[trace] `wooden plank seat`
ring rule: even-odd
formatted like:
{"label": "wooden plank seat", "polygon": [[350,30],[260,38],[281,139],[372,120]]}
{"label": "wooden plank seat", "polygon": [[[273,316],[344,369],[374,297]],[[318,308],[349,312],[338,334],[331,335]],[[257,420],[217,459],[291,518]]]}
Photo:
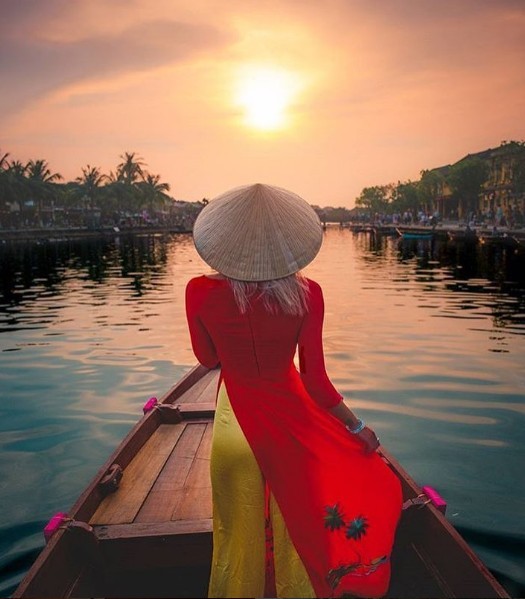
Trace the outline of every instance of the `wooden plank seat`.
{"label": "wooden plank seat", "polygon": [[212,542],[212,507],[210,471],[210,450],[215,405],[213,401],[219,373],[211,370],[174,400],[172,395],[161,402],[168,407],[173,400],[179,412],[178,418],[166,417],[161,406],[161,422],[126,466],[118,490],[103,499],[89,521],[99,544],[101,559],[106,567],[144,570],[152,566],[170,568],[196,566],[210,562]]}
{"label": "wooden plank seat", "polygon": [[[213,401],[218,381],[218,371],[210,371],[180,395],[172,393],[161,401],[165,406],[175,404],[180,415],[175,418],[163,409],[158,410],[161,423],[145,441],[125,468],[118,490],[103,499],[89,520],[98,543],[98,557],[76,582],[74,596],[88,596],[94,593],[119,596],[125,590],[127,596],[141,596],[145,593],[160,596],[166,593],[171,596],[192,582],[186,592],[190,596],[205,596],[212,548],[212,507],[209,465],[213,419],[215,405]],[[116,579],[120,581],[113,593],[112,588]]]}
{"label": "wooden plank seat", "polygon": [[211,518],[211,486],[209,474],[209,458],[212,428],[212,420],[191,420],[173,424],[161,424],[146,442],[125,470],[119,489],[104,499],[94,514],[89,523],[93,525],[129,524],[135,522],[169,522],[173,520],[188,520]]}
{"label": "wooden plank seat", "polygon": [[187,418],[182,409],[183,421],[175,424],[161,424],[146,442],[126,468],[118,490],[103,500],[89,522],[99,543],[103,562],[119,568],[123,565],[128,568],[191,566],[208,562],[211,556],[212,510],[211,485],[209,470],[211,440],[213,421],[209,418]]}

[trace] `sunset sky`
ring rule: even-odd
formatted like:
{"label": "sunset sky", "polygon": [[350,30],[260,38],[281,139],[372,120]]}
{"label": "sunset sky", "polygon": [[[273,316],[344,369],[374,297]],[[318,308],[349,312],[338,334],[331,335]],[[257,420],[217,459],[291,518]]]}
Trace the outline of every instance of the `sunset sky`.
{"label": "sunset sky", "polygon": [[112,171],[125,151],[136,152],[170,186],[173,197],[190,201],[211,198],[232,187],[259,181],[292,189],[314,205],[351,206],[363,187],[418,178],[421,170],[454,162],[467,154],[499,145],[503,140],[525,140],[525,1],[517,0],[219,0],[0,0],[0,151],[10,153],[13,159],[44,158],[68,180],[76,178],[87,164]]}

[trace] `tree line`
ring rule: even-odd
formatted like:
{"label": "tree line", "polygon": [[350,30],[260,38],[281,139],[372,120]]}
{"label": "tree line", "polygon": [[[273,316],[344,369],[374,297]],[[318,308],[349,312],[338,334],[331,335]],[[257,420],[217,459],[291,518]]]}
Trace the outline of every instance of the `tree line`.
{"label": "tree line", "polygon": [[422,211],[428,213],[435,211],[435,201],[443,192],[446,185],[451,192],[451,197],[461,198],[470,204],[474,205],[489,174],[489,165],[481,159],[473,157],[462,162],[451,166],[447,174],[434,170],[424,170],[420,172],[421,178],[417,181],[408,181],[391,184],[368,187],[363,189],[360,195],[356,200],[356,206],[364,208],[373,213],[380,213],[387,214]]}
{"label": "tree line", "polygon": [[175,201],[168,194],[171,186],[161,180],[161,176],[149,172],[143,159],[134,152],[126,152],[120,156],[120,160],[115,169],[108,174],[103,173],[100,168],[89,165],[81,169],[81,175],[73,181],[64,182],[61,174],[53,171],[45,159],[30,160],[25,163],[11,158],[9,153],[0,152],[0,215],[3,225],[30,225],[41,226],[49,223],[49,219],[84,220],[94,219],[100,222],[112,222],[124,215],[148,214],[152,218],[156,215],[169,211]]}
{"label": "tree line", "polygon": [[525,141],[505,141],[495,150],[498,155],[498,167],[506,169],[505,175],[500,173],[500,182],[496,181],[499,175],[493,171],[495,167],[488,151],[467,157],[454,164],[444,167],[421,171],[419,180],[415,181],[411,180],[383,185],[377,185],[363,188],[360,194],[355,200],[356,209],[352,210],[344,208],[319,208],[318,212],[323,220],[334,222],[341,222],[351,220],[356,212],[365,212],[371,216],[378,214],[387,215],[409,213],[416,214],[420,212],[431,214],[436,211],[438,198],[444,199],[455,206],[460,205],[463,213],[476,212],[479,208],[479,199],[489,183],[506,190],[506,197],[523,200],[525,192]]}
{"label": "tree line", "polygon": [[[171,186],[161,180],[161,176],[149,172],[143,159],[135,152],[124,152],[114,170],[107,174],[89,164],[81,169],[82,174],[73,181],[64,182],[60,173],[52,171],[45,159],[30,160],[25,163],[10,158],[9,153],[0,153],[0,227],[43,226],[51,224],[95,226],[118,224],[123,218],[147,220],[173,224],[174,217],[178,224],[191,225],[198,211],[208,200],[187,204],[188,208],[174,216],[174,199],[168,195]],[[461,203],[463,213],[478,210],[480,196],[489,179],[494,179],[494,166],[488,158],[491,151],[485,151],[465,158],[454,164],[445,167],[421,171],[419,180],[365,187],[355,201],[356,209],[314,206],[322,221],[341,222],[351,220],[359,210],[372,216],[376,214],[431,213],[437,209],[437,199],[444,196]],[[525,142],[521,141],[504,142],[495,150],[500,156],[500,164],[507,164],[506,182],[508,197],[523,198],[525,191]]]}

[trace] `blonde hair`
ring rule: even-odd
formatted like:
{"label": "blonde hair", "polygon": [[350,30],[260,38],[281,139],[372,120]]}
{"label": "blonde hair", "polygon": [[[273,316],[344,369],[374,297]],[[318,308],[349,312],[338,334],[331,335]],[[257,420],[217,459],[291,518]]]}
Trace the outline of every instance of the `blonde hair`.
{"label": "blonde hair", "polygon": [[261,298],[266,309],[270,313],[275,314],[281,311],[289,315],[302,316],[308,311],[309,288],[307,280],[299,273],[295,273],[287,277],[273,280],[257,282],[243,281],[227,278],[233,292],[235,300],[241,314],[245,314],[249,307],[251,297]]}

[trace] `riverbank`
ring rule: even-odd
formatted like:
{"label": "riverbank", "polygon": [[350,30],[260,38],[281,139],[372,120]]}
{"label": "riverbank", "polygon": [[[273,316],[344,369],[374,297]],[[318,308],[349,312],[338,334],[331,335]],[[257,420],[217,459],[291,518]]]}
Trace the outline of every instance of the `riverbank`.
{"label": "riverbank", "polygon": [[84,227],[68,228],[43,228],[21,229],[0,229],[0,241],[34,241],[39,240],[56,241],[92,237],[113,237],[117,235],[146,235],[180,233],[191,233],[190,229],[179,226],[142,226],[138,227],[114,227],[88,228]]}
{"label": "riverbank", "polygon": [[409,239],[439,239],[443,241],[478,243],[508,247],[521,252],[525,250],[525,228],[514,228],[503,226],[497,227],[483,225],[468,227],[464,224],[456,222],[440,223],[436,226],[416,224],[376,224],[350,223],[344,227],[356,232],[363,232],[378,235],[391,235]]}
{"label": "riverbank", "polygon": [[[459,222],[451,221],[440,223],[435,227],[428,225],[415,224],[405,225],[398,224],[356,223],[346,223],[342,226],[354,232],[363,232],[378,235],[391,235],[409,238],[430,238],[453,241],[466,241],[511,247],[521,251],[525,250],[525,228],[493,227],[486,225],[482,225],[470,228]],[[191,233],[191,228],[176,225],[170,226],[154,226],[146,225],[133,227],[102,227],[98,228],[76,227],[31,228],[25,229],[0,229],[0,242],[8,242],[47,241],[52,242],[86,238],[103,238],[119,236],[150,235],[181,233]]]}

